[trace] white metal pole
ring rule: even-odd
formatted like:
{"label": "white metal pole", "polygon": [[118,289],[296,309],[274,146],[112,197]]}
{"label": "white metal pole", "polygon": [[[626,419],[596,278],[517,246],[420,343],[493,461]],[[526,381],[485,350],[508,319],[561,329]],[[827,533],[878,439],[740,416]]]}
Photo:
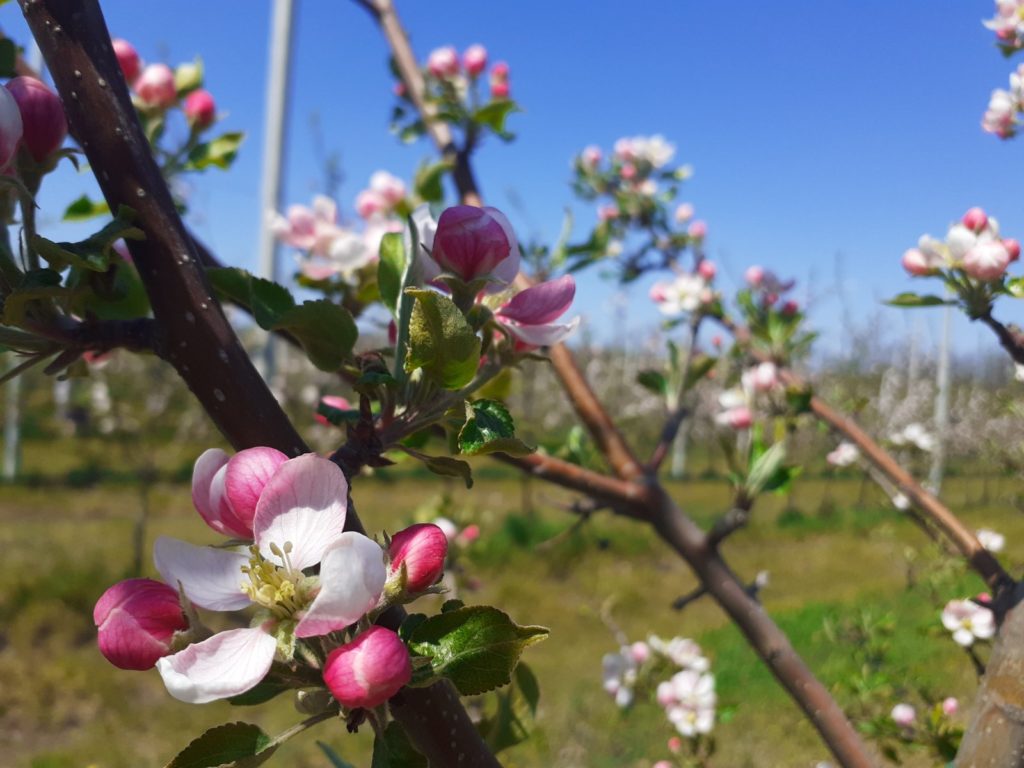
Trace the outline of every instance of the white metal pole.
{"label": "white metal pole", "polygon": [[935,403],[935,443],[929,475],[930,490],[937,495],[940,491],[944,473],[948,435],[950,388],[950,357],[952,314],[952,307],[948,306],[944,309],[942,333],[937,364],[937,395]]}
{"label": "white metal pole", "polygon": [[[263,159],[263,172],[260,201],[261,209],[261,229],[259,259],[259,272],[262,277],[272,280],[277,278],[278,247],[270,227],[270,213],[281,209],[282,184],[281,169],[286,137],[294,8],[293,0],[273,0],[265,109]],[[275,374],[275,344],[272,336],[268,333],[263,351],[262,362],[263,375],[269,382]]]}

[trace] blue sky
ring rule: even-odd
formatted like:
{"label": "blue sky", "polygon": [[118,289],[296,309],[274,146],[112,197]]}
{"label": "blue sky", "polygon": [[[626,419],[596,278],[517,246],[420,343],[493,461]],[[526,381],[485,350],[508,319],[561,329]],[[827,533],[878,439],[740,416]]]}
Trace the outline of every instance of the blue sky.
{"label": "blue sky", "polygon": [[[792,0],[788,2],[659,0],[631,4],[577,0],[498,2],[396,0],[420,58],[438,45],[484,43],[494,58],[510,62],[512,94],[526,110],[510,121],[519,138],[509,146],[495,141],[482,149],[475,162],[487,202],[507,210],[522,237],[554,241],[570,198],[568,161],[589,142],[608,147],[619,136],[661,132],[678,146],[677,158],[697,171],[681,193],[711,225],[707,252],[722,265],[722,288],[731,289],[747,264],[758,263],[800,279],[799,298],[812,298],[812,318],[825,332],[820,351],[834,351],[842,345],[843,304],[858,323],[878,312],[880,299],[913,287],[899,266],[899,256],[925,231],[941,237],[948,223],[973,204],[1000,218],[1004,234],[1024,238],[1024,198],[1015,193],[1024,145],[987,136],[978,125],[992,88],[1004,87],[1015,62],[1004,61],[980,21],[993,13],[992,0]],[[222,126],[250,132],[237,165],[227,174],[209,173],[194,184],[195,227],[227,262],[250,267],[255,264],[262,120],[270,3],[237,1],[153,3],[107,0],[102,3],[112,32],[133,41],[145,59],[180,62],[200,53],[206,62],[207,84],[227,116]],[[321,181],[320,162],[309,124],[317,116],[328,152],[339,152],[347,178],[340,199],[347,208],[373,171],[381,167],[406,177],[432,150],[426,142],[404,147],[386,131],[392,98],[384,43],[365,11],[344,0],[298,0],[285,202],[305,202]],[[598,339],[624,338],[619,289],[593,274],[582,278],[578,303]],[[658,321],[641,283],[628,293],[627,333],[655,328]],[[940,314],[884,310],[892,339],[916,323],[932,339]],[[86,183],[65,173],[44,198],[44,207],[56,214]],[[967,352],[987,336],[960,319],[956,335],[958,352]],[[0,23],[15,36],[24,28],[15,6],[0,11]],[[578,234],[594,219],[591,208],[576,206]],[[1017,320],[1024,314],[1004,301],[1000,314]]]}

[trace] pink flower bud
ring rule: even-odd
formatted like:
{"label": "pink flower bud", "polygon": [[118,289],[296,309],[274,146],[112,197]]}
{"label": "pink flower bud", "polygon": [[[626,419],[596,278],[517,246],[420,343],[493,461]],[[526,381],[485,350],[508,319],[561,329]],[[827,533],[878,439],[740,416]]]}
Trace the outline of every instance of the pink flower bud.
{"label": "pink flower bud", "polygon": [[977,233],[982,231],[986,226],[988,222],[988,218],[984,211],[979,207],[973,207],[964,214],[961,221],[963,225],[969,229]]}
{"label": "pink flower bud", "polygon": [[791,317],[796,315],[799,311],[799,304],[794,300],[788,300],[781,306],[781,314],[786,317]]}
{"label": "pink flower bud", "polygon": [[690,224],[687,230],[689,237],[696,240],[703,240],[707,234],[707,225],[705,221],[701,220],[696,220]]}
{"label": "pink flower bud", "polygon": [[166,584],[149,579],[131,579],[114,584],[101,596],[94,609],[93,616],[98,632],[98,643],[101,653],[116,667],[129,670],[144,670],[152,668],[158,659],[171,653],[171,641],[175,632],[188,630],[188,621],[182,612],[177,591]]}
{"label": "pink flower bud", "polygon": [[933,274],[935,271],[926,255],[917,248],[911,248],[904,253],[901,262],[905,270],[912,276],[925,276]]}
{"label": "pink flower bud", "polygon": [[438,220],[431,256],[443,272],[448,272],[467,282],[489,275],[503,262],[513,256],[518,262],[518,247],[510,225],[502,213],[493,208],[480,208],[472,206],[455,206],[445,210]]}
{"label": "pink flower bud", "polygon": [[338,701],[348,708],[372,708],[385,702],[401,689],[411,678],[412,670],[408,651],[398,635],[391,630],[380,626],[374,626],[350,642],[335,649],[327,657],[323,673],[324,682]]}
{"label": "pink flower bud", "polygon": [[959,701],[954,697],[946,697],[942,703],[942,713],[948,717],[956,715],[959,709]]}
{"label": "pink flower bud", "polygon": [[165,109],[173,105],[177,99],[174,74],[170,67],[162,63],[147,65],[134,83],[134,89],[139,98],[146,106],[161,109]]}
{"label": "pink flower bud", "polygon": [[716,348],[721,348],[723,341],[722,337],[719,335],[714,335],[711,340],[712,345]]}
{"label": "pink flower bud", "polygon": [[591,169],[596,168],[602,159],[602,151],[597,145],[590,145],[585,147],[581,154],[581,161],[583,165]]}
{"label": "pink flower bud", "polygon": [[748,284],[753,287],[758,287],[763,281],[765,274],[764,269],[759,266],[750,266],[745,272],[744,278]]}
{"label": "pink flower bud", "polygon": [[396,575],[404,564],[407,577],[406,590],[411,593],[423,592],[435,583],[443,572],[448,546],[448,539],[443,530],[437,525],[427,523],[413,525],[395,534],[389,547],[391,572]]}
{"label": "pink flower bud", "polygon": [[386,200],[378,193],[370,189],[366,189],[361,191],[357,196],[355,203],[355,207],[358,215],[364,219],[368,219],[387,210],[388,206]]}
{"label": "pink flower bud", "polygon": [[67,122],[59,96],[42,82],[32,77],[21,76],[12,79],[6,85],[7,90],[12,94],[20,110],[23,129],[23,141],[29,152],[36,161],[40,162],[61,146],[67,133]]}
{"label": "pink flower bud", "polygon": [[0,170],[7,168],[13,159],[23,135],[23,126],[22,119],[18,104],[11,92],[4,88],[0,94]]}
{"label": "pink flower bud", "polygon": [[458,74],[460,68],[458,55],[455,49],[449,45],[435,50],[430,53],[427,62],[427,69],[435,78],[442,79],[453,76]]}
{"label": "pink flower bud", "polygon": [[652,768],[676,768],[670,761],[666,760],[660,760],[655,763]]}
{"label": "pink flower bud", "polygon": [[619,210],[617,206],[613,204],[604,204],[598,208],[598,216],[601,221],[608,221],[617,218],[619,214]]}
{"label": "pink flower bud", "polygon": [[700,262],[697,270],[699,275],[709,282],[714,279],[717,273],[717,268],[714,262],[705,259]]}
{"label": "pink flower bud", "polygon": [[395,95],[400,98],[404,98],[407,96],[408,90],[406,85],[403,81],[399,81],[394,84],[392,90]]}
{"label": "pink flower bud", "polygon": [[504,81],[491,81],[490,88],[491,98],[494,100],[503,100],[508,98],[510,94],[510,88],[508,83]]}
{"label": "pink flower bud", "polygon": [[634,179],[637,174],[636,166],[630,162],[625,162],[620,169],[620,175],[622,179],[629,181]]}
{"label": "pink flower bud", "polygon": [[894,706],[891,712],[891,718],[896,724],[902,727],[908,727],[913,725],[916,719],[916,712],[913,706],[905,703],[901,703]]}
{"label": "pink flower bud", "polygon": [[972,278],[983,281],[992,281],[1000,279],[1004,274],[1011,260],[1010,255],[1004,244],[998,241],[987,241],[978,243],[967,252],[963,259],[963,269]]}
{"label": "pink flower bud", "polygon": [[486,68],[487,64],[487,51],[482,45],[474,44],[467,49],[463,55],[463,65],[466,71],[470,76],[475,77],[479,76]]}
{"label": "pink flower bud", "polygon": [[114,39],[112,43],[113,50],[126,80],[129,83],[133,83],[139,74],[141,67],[141,61],[138,53],[134,47],[128,41],[121,39]]}
{"label": "pink flower bud", "polygon": [[642,665],[650,656],[650,649],[647,643],[641,641],[637,641],[632,644],[629,649],[630,655],[635,662]]}
{"label": "pink flower bud", "polygon": [[509,76],[509,65],[505,62],[496,62],[491,70],[490,76],[493,81],[506,81]]}
{"label": "pink flower bud", "polygon": [[470,545],[478,539],[480,535],[480,527],[476,524],[470,524],[463,529],[457,536],[456,539],[459,544],[463,546]]}
{"label": "pink flower bud", "polygon": [[191,93],[186,97],[183,109],[187,119],[191,125],[199,129],[204,129],[208,127],[214,122],[216,115],[216,106],[212,95],[204,89],[199,89]]}
{"label": "pink flower bud", "polygon": [[406,193],[406,187],[402,180],[384,170],[379,170],[370,175],[369,189],[381,197],[387,207],[392,207],[404,200]]}
{"label": "pink flower bud", "polygon": [[675,219],[678,223],[684,223],[689,221],[693,218],[695,211],[694,206],[689,203],[682,203],[677,207],[674,215]]}
{"label": "pink flower bud", "polygon": [[750,428],[753,422],[753,417],[752,413],[748,407],[742,406],[728,411],[727,418],[727,422],[730,427],[737,430],[747,429]]}
{"label": "pink flower bud", "polygon": [[677,736],[674,736],[668,739],[667,746],[670,752],[674,754],[679,754],[682,749],[682,742],[681,738]]}
{"label": "pink flower bud", "polygon": [[1021,244],[1017,239],[1011,238],[1005,238],[1002,242],[1010,257],[1010,261],[1013,262],[1017,261],[1020,257],[1021,251]]}

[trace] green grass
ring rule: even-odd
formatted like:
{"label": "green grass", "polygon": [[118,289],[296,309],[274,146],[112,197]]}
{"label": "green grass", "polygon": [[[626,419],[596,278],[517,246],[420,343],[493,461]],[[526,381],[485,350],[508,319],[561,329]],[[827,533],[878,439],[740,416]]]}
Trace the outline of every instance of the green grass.
{"label": "green grass", "polygon": [[[459,595],[468,602],[497,604],[521,622],[549,625],[551,639],[528,650],[526,658],[542,682],[541,706],[534,738],[502,755],[508,766],[646,766],[668,756],[663,744],[672,733],[660,710],[649,704],[621,713],[600,688],[600,659],[616,645],[599,612],[607,600],[615,620],[633,640],[653,633],[694,637],[712,658],[722,704],[735,709],[731,720],[717,729],[721,766],[810,766],[827,755],[816,736],[722,612],[706,598],[675,613],[670,602],[696,585],[686,566],[643,526],[602,513],[577,530],[568,530],[575,520],[553,506],[570,498],[534,482],[535,514],[522,514],[519,482],[483,477],[471,492],[450,484],[449,515],[479,522],[485,534],[461,565],[477,587]],[[5,764],[35,768],[160,766],[204,728],[242,718],[275,732],[299,718],[287,697],[244,711],[222,703],[190,707],[166,696],[157,674],[123,672],[110,667],[96,651],[90,610],[107,585],[130,574],[132,529],[139,502],[138,489],[126,484],[100,487],[5,487],[0,498],[0,681],[0,729],[6,737]],[[755,511],[750,527],[725,543],[726,557],[744,579],[765,568],[772,574],[763,603],[826,685],[837,686],[852,673],[852,649],[837,647],[823,633],[823,622],[867,611],[897,619],[889,653],[895,676],[941,693],[970,697],[974,684],[965,658],[939,628],[938,612],[946,598],[980,591],[980,580],[965,574],[943,583],[939,595],[920,585],[908,589],[908,553],[929,547],[920,531],[857,481],[800,480],[792,497],[766,499]],[[360,479],[354,498],[370,530],[395,530],[418,515],[428,517],[441,486],[436,479]],[[989,526],[1007,534],[1011,558],[1024,556],[1024,519],[1000,499],[1020,489],[1007,479],[989,484],[990,504],[981,504],[981,481],[957,478],[946,493],[972,527]],[[161,484],[152,489],[147,540],[166,533],[203,542],[210,533],[192,510],[187,485]],[[324,740],[356,766],[369,765],[370,739],[327,724],[285,746],[272,765],[328,767],[314,740]],[[707,525],[726,504],[729,490],[718,481],[671,484],[670,491],[696,519]]]}

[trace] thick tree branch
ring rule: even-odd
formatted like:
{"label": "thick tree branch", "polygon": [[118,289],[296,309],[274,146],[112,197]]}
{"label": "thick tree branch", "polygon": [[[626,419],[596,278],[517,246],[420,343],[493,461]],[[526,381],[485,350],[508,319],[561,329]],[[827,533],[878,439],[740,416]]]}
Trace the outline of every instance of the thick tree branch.
{"label": "thick tree branch", "polygon": [[[294,456],[309,451],[251,363],[211,291],[190,236],[181,221],[140,126],[113,51],[106,25],[96,0],[20,0],[21,8],[51,71],[73,131],[87,157],[111,211],[124,204],[136,211],[136,223],[146,234],[146,241],[131,241],[129,247],[148,294],[157,325],[154,341],[155,351],[173,365],[229,442],[237,449],[266,444]],[[393,710],[417,748],[437,766],[498,766],[464,710],[454,689],[447,682],[424,689],[408,689]],[[350,529],[364,530],[353,509],[346,524]],[[395,626],[405,613],[397,610],[390,615],[390,623]]]}

